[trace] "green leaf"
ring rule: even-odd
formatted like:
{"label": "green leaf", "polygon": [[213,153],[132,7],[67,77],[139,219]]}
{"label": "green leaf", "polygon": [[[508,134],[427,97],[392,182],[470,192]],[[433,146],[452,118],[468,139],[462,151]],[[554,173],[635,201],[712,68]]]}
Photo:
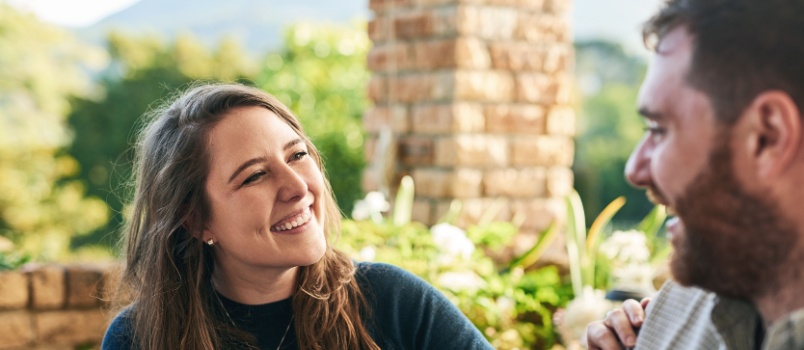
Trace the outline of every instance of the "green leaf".
{"label": "green leaf", "polygon": [[400,226],[410,223],[415,191],[413,180],[409,175],[402,178],[400,185],[395,201],[393,219],[393,224]]}
{"label": "green leaf", "polygon": [[537,242],[528,251],[516,258],[509,264],[508,269],[511,270],[517,267],[525,269],[529,267],[535,263],[554,240],[558,232],[557,226],[554,222],[547,228],[540,233]]}
{"label": "green leaf", "polygon": [[653,240],[664,223],[667,216],[666,208],[662,205],[656,205],[646,217],[639,223],[638,229],[646,234],[647,242],[653,242]]}
{"label": "green leaf", "polygon": [[586,238],[584,213],[580,197],[577,191],[573,190],[571,194],[566,197],[567,213],[567,229],[566,233],[567,247],[570,269],[570,273],[574,295],[580,295],[584,285],[583,279],[586,261],[585,252],[585,242]]}
{"label": "green leaf", "polygon": [[587,260],[584,279],[588,283],[593,286],[595,285],[595,269],[597,256],[598,246],[602,231],[611,220],[614,215],[623,207],[626,201],[624,196],[620,196],[607,205],[601,213],[597,216],[589,230],[586,239],[586,243],[585,247],[587,252],[586,257]]}
{"label": "green leaf", "polygon": [[454,224],[462,209],[463,202],[457,199],[453,199],[450,203],[450,205],[447,211],[436,223],[445,223]]}

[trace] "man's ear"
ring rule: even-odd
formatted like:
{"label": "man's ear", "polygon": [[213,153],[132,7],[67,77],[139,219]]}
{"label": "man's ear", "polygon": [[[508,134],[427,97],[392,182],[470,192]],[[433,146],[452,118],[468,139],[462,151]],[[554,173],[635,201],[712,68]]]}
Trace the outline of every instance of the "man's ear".
{"label": "man's ear", "polygon": [[757,96],[743,113],[749,118],[749,148],[754,159],[758,177],[774,177],[786,171],[794,161],[796,157],[800,156],[802,137],[801,128],[802,124],[800,112],[796,104],[786,92],[777,90],[763,92]]}

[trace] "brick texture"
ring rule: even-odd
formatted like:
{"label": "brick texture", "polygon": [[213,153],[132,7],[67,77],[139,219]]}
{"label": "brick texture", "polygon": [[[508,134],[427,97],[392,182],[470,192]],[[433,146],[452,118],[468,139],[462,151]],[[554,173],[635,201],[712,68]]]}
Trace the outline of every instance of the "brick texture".
{"label": "brick texture", "polygon": [[491,135],[459,135],[455,136],[441,138],[436,142],[435,149],[435,164],[439,166],[458,167],[489,167],[504,166],[508,164],[509,155],[507,142],[504,137]]}
{"label": "brick texture", "polygon": [[442,103],[438,104],[426,104],[413,107],[412,118],[413,131],[422,134],[440,134],[481,132],[485,129],[485,122],[482,108],[480,104],[472,103]]}
{"label": "brick texture", "polygon": [[393,131],[399,133],[406,133],[409,129],[409,119],[407,113],[407,109],[403,106],[395,105],[397,106],[376,106],[368,109],[364,114],[364,127],[366,132],[375,133],[379,132],[384,128],[388,128]]}
{"label": "brick texture", "polygon": [[495,197],[499,196],[511,198],[528,198],[541,197],[545,195],[547,191],[547,171],[543,168],[529,168],[521,169],[507,168],[505,169],[496,169],[487,172],[483,180],[484,193],[486,196]]}
{"label": "brick texture", "polygon": [[63,266],[55,265],[46,265],[35,269],[30,272],[31,284],[31,300],[33,308],[38,309],[53,309],[62,308],[65,304],[66,299],[65,276],[65,271]]}
{"label": "brick texture", "polygon": [[67,306],[78,308],[87,307],[92,307],[100,304],[101,292],[102,287],[101,283],[103,271],[99,269],[83,266],[71,266],[66,269]]}
{"label": "brick texture", "polygon": [[[570,167],[574,158],[575,113],[571,106],[573,53],[571,29],[568,20],[571,0],[371,0],[370,7],[375,15],[367,27],[374,46],[367,58],[368,67],[374,73],[367,86],[367,94],[374,106],[364,114],[366,157],[373,163],[382,162],[382,168],[397,175],[380,179],[374,170],[364,170],[363,189],[372,191],[388,181],[392,189],[402,173],[412,174],[416,185],[413,219],[431,225],[444,215],[453,203],[461,203],[456,225],[463,226],[483,220],[512,220],[522,231],[521,239],[531,239],[552,222],[562,220],[563,197],[572,191],[573,176]],[[396,153],[377,155],[375,150],[379,133],[392,130]],[[545,256],[557,253],[551,260],[560,261],[562,249],[552,249]],[[509,247],[506,254],[512,255],[515,247]]]}
{"label": "brick texture", "polygon": [[413,178],[416,185],[416,195],[432,198],[470,198],[477,197],[481,195],[482,188],[481,184],[483,177],[482,171],[475,169],[459,169],[446,171],[434,169],[416,169],[413,173]]}
{"label": "brick texture", "polygon": [[29,298],[28,287],[29,280],[27,275],[20,271],[4,271],[0,273],[0,310],[7,309],[17,309],[24,308],[27,306]]}
{"label": "brick texture", "polygon": [[[26,346],[33,342],[35,335],[30,314],[25,311],[15,311],[13,312],[6,312],[0,313],[0,341],[0,350],[10,349],[21,348]],[[23,290],[27,291],[27,287]]]}
{"label": "brick texture", "polygon": [[49,343],[53,343],[57,344],[61,343],[78,344],[88,342],[98,343],[102,338],[108,322],[107,317],[99,308],[92,310],[60,311],[54,311],[39,313],[34,316],[34,322],[39,335],[39,341]]}
{"label": "brick texture", "polygon": [[568,167],[572,165],[574,150],[574,145],[572,139],[564,137],[552,136],[536,136],[534,137],[519,137],[513,140],[513,147],[512,153],[513,165],[518,166],[563,166]]}
{"label": "brick texture", "polygon": [[[47,350],[89,348],[97,348],[113,315],[107,311],[112,294],[111,290],[116,289],[120,268],[117,263],[108,264],[83,264],[79,265],[33,264],[26,265],[19,271],[7,271],[0,274],[0,288],[2,292],[0,299],[15,295],[31,295],[31,301],[18,308],[10,309],[0,309],[0,350]],[[120,302],[124,304],[132,299],[125,296],[116,296]]]}
{"label": "brick texture", "polygon": [[486,124],[486,130],[492,133],[508,133],[535,135],[543,134],[545,131],[545,111],[543,107],[531,104],[495,104],[489,105],[485,108]]}

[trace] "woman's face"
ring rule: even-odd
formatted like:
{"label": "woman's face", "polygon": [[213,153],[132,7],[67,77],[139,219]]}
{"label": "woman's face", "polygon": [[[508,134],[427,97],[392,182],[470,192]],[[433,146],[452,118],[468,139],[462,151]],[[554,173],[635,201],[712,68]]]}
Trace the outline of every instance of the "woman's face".
{"label": "woman's face", "polygon": [[210,215],[207,219],[202,238],[206,241],[213,239],[216,265],[229,272],[240,271],[246,272],[255,268],[284,269],[312,264],[320,260],[326,249],[323,194],[325,189],[322,173],[311,156],[303,139],[276,114],[263,107],[240,107],[230,111],[209,131],[207,145],[210,162],[205,188],[210,208]]}

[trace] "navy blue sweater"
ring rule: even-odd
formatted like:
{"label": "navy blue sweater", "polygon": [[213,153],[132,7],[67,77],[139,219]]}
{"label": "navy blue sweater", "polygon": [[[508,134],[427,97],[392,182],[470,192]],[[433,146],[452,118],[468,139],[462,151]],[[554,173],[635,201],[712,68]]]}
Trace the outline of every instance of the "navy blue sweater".
{"label": "navy blue sweater", "polygon": [[[433,287],[413,274],[391,265],[378,263],[358,263],[356,279],[371,308],[371,317],[363,320],[376,343],[385,350],[419,349],[492,349],[490,345],[481,334],[455,306]],[[255,335],[261,349],[275,350],[291,319],[291,298],[266,305],[244,305],[225,298],[220,298],[226,309],[239,328]],[[102,349],[125,350],[132,349],[131,328],[126,311],[122,311],[111,324],[103,340]],[[282,349],[297,349],[294,327],[291,327],[283,342]]]}

